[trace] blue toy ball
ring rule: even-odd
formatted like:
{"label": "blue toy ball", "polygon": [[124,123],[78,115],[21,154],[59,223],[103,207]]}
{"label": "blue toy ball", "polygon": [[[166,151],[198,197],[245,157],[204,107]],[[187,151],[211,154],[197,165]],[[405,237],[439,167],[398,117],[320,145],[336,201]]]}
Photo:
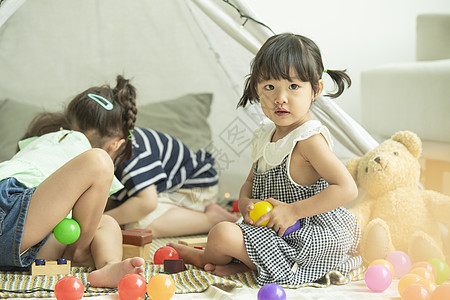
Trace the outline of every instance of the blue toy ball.
{"label": "blue toy ball", "polygon": [[66,218],[56,225],[53,231],[55,237],[60,243],[68,245],[73,243],[77,241],[80,235],[81,231],[80,224],[79,226],[78,222],[73,219],[69,218]]}
{"label": "blue toy ball", "polygon": [[267,284],[260,288],[257,295],[257,299],[260,300],[286,300],[286,294],[283,288],[277,284],[271,283],[272,284]]}

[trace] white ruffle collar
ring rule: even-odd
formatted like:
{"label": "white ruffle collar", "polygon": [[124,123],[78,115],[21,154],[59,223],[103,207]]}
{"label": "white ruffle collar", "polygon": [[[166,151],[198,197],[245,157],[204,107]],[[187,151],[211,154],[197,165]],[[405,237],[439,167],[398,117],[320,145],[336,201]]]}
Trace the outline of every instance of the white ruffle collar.
{"label": "white ruffle collar", "polygon": [[263,158],[268,165],[275,166],[280,164],[286,155],[290,154],[295,146],[297,141],[304,140],[316,134],[322,134],[325,138],[331,149],[333,144],[329,130],[318,120],[311,120],[306,122],[282,138],[275,142],[271,142],[271,139],[275,130],[275,125],[271,123],[265,125],[256,130],[252,146],[252,157],[255,162],[261,158]]}

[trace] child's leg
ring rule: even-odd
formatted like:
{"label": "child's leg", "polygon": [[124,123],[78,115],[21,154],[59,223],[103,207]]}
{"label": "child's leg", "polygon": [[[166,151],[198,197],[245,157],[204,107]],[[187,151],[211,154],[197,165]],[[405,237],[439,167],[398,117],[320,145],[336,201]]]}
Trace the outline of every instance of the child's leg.
{"label": "child's leg", "polygon": [[197,234],[208,233],[213,226],[223,221],[236,222],[238,218],[234,215],[228,212],[217,204],[214,203],[207,206],[204,212],[197,211],[182,207],[175,207],[170,209],[151,223],[147,228],[152,230],[154,238]]}
{"label": "child's leg", "polygon": [[93,260],[97,269],[88,275],[88,281],[92,287],[107,287],[116,288],[121,278],[127,274],[132,273],[140,273],[144,272],[143,266],[145,262],[143,258],[137,257],[122,261],[122,235],[120,227],[113,217],[103,215],[91,246],[91,251]]}
{"label": "child's leg", "polygon": [[[64,165],[50,176],[37,187],[31,198],[25,223],[21,246],[22,251],[34,245],[46,237],[62,219],[73,209],[73,217],[81,225],[81,234],[77,242],[67,247],[66,252],[74,262],[84,261],[89,254],[91,244],[107,200],[113,176],[114,167],[111,159],[107,153],[100,149],[91,149],[79,155]],[[46,252],[50,251],[47,246]]]}
{"label": "child's leg", "polygon": [[242,231],[238,225],[228,222],[221,222],[212,228],[208,236],[207,244],[204,251],[174,243],[169,243],[170,246],[175,248],[180,256],[186,263],[191,264],[204,269],[207,264],[209,269],[215,269],[214,274],[221,275],[231,274],[235,271],[243,271],[242,267],[237,270],[235,264],[231,263],[233,258],[240,260],[246,267],[246,270],[256,270],[256,267],[250,259],[247,252],[244,242]]}

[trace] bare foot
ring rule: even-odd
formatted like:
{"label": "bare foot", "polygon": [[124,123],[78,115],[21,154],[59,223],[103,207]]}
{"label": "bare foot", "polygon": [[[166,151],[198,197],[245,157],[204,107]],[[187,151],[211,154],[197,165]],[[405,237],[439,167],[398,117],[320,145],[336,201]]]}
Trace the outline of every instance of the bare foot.
{"label": "bare foot", "polygon": [[190,264],[196,266],[200,268],[203,268],[205,264],[203,260],[203,255],[204,251],[199,249],[194,248],[176,243],[168,243],[167,246],[174,248],[177,252],[179,256],[179,258],[183,259],[183,263]]}
{"label": "bare foot", "polygon": [[253,271],[244,264],[238,263],[228,263],[230,264],[222,265],[206,264],[204,268],[205,271],[211,274],[218,276],[227,276],[239,273],[248,272]]}
{"label": "bare foot", "polygon": [[240,218],[234,214],[229,212],[225,209],[219,205],[215,203],[213,203],[208,205],[205,209],[205,213],[209,218],[212,224],[214,225],[218,223],[224,221],[235,222]]}
{"label": "bare foot", "polygon": [[108,264],[101,268],[90,273],[87,278],[90,286],[94,287],[113,288],[117,288],[119,282],[122,278],[124,276],[131,273],[139,274],[144,272],[144,267],[145,260],[140,257],[133,257],[135,258],[130,258],[117,263]]}

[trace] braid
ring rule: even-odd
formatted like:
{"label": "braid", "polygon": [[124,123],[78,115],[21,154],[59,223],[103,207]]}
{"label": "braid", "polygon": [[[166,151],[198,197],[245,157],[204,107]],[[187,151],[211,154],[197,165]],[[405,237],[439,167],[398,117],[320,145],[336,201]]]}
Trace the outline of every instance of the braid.
{"label": "braid", "polygon": [[130,135],[135,126],[137,112],[136,101],[136,90],[134,86],[129,83],[129,81],[122,76],[118,75],[116,80],[117,82],[116,86],[113,90],[114,96],[120,104],[123,109],[122,117],[123,119],[123,126],[122,130],[124,135],[127,139],[123,153],[118,157],[118,163],[119,163],[130,158],[132,154],[131,139]]}

